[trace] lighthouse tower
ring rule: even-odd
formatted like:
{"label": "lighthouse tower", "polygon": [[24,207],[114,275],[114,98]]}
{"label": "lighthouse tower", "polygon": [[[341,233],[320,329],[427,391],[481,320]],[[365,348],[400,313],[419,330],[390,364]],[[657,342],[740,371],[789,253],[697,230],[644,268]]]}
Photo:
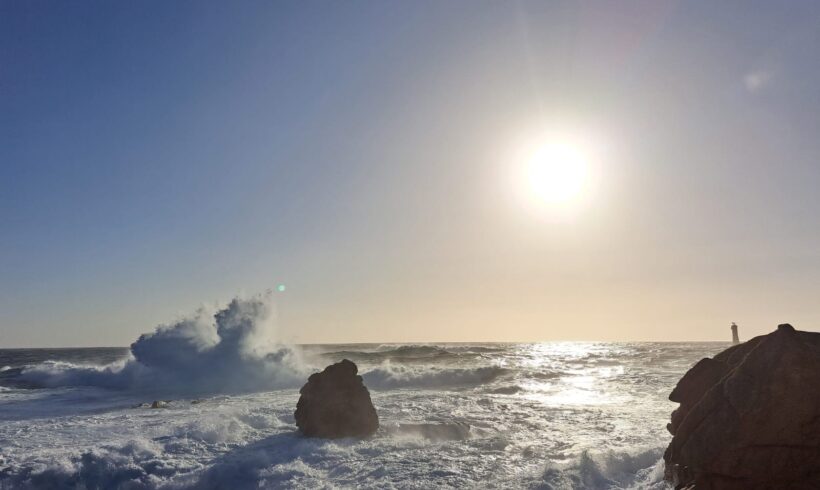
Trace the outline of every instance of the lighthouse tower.
{"label": "lighthouse tower", "polygon": [[731,325],[732,337],[732,341],[733,345],[739,344],[738,325],[734,322],[733,321]]}

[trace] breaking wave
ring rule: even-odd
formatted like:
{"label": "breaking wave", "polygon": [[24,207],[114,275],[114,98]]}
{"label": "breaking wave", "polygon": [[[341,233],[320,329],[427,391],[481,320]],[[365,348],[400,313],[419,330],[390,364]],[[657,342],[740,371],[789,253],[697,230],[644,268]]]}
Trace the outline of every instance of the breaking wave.
{"label": "breaking wave", "polygon": [[443,361],[451,358],[455,358],[460,355],[438,346],[422,345],[408,345],[404,346],[391,346],[383,347],[378,350],[345,350],[329,352],[322,354],[323,357],[335,360],[346,358],[356,361],[363,361],[377,363],[393,360],[401,362],[414,362]]}
{"label": "breaking wave", "polygon": [[508,373],[507,369],[497,366],[492,366],[473,368],[436,369],[426,369],[420,370],[405,366],[388,366],[377,368],[363,374],[364,381],[367,386],[376,389],[414,388],[431,388],[466,387],[479,385],[491,382]]}
{"label": "breaking wave", "polygon": [[356,350],[347,349],[322,353],[321,356],[328,359],[336,360],[347,358],[357,361],[376,363],[394,361],[406,363],[421,362],[443,362],[455,360],[483,358],[487,355],[503,351],[502,347],[497,347],[451,344],[441,345],[418,344],[404,345],[382,344],[374,349]]}
{"label": "breaking wave", "polygon": [[248,299],[234,299],[224,308],[215,312],[200,309],[194,316],[170,325],[159,326],[154,332],[144,334],[130,346],[131,356],[124,361],[104,366],[85,366],[62,362],[47,362],[23,368],[18,376],[20,383],[36,387],[91,386],[118,389],[144,390],[154,392],[193,393],[242,392],[297,386],[305,378],[305,371],[296,350],[274,343],[272,306],[267,295]]}
{"label": "breaking wave", "polygon": [[565,464],[549,464],[543,475],[543,481],[536,487],[546,490],[569,490],[626,489],[665,490],[671,487],[663,480],[663,448],[654,448],[635,452],[610,451],[603,453],[582,452],[576,461]]}

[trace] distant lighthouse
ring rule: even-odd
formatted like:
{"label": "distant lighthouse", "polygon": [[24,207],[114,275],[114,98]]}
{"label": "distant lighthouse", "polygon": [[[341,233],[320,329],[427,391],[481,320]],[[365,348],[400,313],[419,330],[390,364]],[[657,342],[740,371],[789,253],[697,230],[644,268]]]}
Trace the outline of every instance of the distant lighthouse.
{"label": "distant lighthouse", "polygon": [[732,337],[732,343],[734,344],[739,344],[738,325],[734,322],[733,321],[731,325]]}

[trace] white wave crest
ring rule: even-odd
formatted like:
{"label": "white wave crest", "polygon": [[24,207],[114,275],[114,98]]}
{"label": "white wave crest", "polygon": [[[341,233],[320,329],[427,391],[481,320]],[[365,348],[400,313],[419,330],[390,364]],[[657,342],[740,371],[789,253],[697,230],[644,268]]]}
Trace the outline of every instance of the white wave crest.
{"label": "white wave crest", "polygon": [[143,335],[131,345],[131,357],[125,361],[105,366],[83,366],[62,362],[48,362],[25,368],[20,375],[23,380],[42,387],[84,386],[180,393],[213,393],[259,391],[269,389],[298,386],[306,376],[298,354],[294,349],[276,344],[272,337],[272,306],[268,296],[259,296],[249,299],[234,299],[224,308],[214,313],[202,308],[193,316]]}
{"label": "white wave crest", "polygon": [[367,386],[376,389],[415,388],[436,388],[466,386],[474,386],[491,382],[507,372],[504,368],[497,366],[491,366],[472,368],[453,368],[449,369],[431,368],[424,368],[418,369],[406,366],[399,366],[387,364],[363,374],[364,381]]}
{"label": "white wave crest", "polygon": [[592,453],[586,450],[572,463],[560,465],[549,464],[544,473],[542,482],[538,487],[545,490],[567,490],[626,489],[665,490],[671,487],[663,480],[663,448],[654,448],[632,452],[621,452],[611,451],[603,453]]}

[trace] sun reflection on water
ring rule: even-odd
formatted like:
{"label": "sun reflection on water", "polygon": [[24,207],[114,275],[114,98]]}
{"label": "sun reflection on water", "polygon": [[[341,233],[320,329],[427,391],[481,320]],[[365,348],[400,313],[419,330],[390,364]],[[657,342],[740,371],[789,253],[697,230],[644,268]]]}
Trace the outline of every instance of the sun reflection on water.
{"label": "sun reflection on water", "polygon": [[611,381],[624,373],[624,365],[607,365],[612,356],[617,355],[611,344],[607,345],[596,343],[572,342],[533,344],[519,364],[534,373],[533,377],[520,381],[524,391],[523,397],[551,406],[602,405],[623,402],[625,397],[617,393],[613,388]]}

